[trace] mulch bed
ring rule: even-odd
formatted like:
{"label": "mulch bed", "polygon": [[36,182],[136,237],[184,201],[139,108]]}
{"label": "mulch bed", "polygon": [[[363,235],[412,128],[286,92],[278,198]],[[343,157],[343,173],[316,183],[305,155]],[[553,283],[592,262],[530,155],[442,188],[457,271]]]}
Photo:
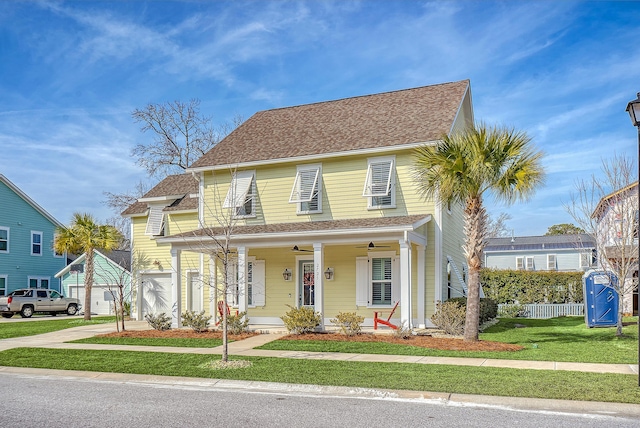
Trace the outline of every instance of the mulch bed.
{"label": "mulch bed", "polygon": [[[383,342],[443,350],[460,351],[467,351],[512,352],[522,350],[524,346],[489,341],[467,342],[458,338],[436,337],[425,335],[412,336],[406,339],[398,338],[389,334],[377,334],[365,333],[353,336],[335,333],[306,333],[308,334],[291,335],[283,336],[281,340],[343,341],[360,342]],[[149,330],[142,330],[117,332],[101,335],[99,337],[145,338],[184,338],[207,339],[222,339],[222,331],[214,330],[198,333],[190,329],[172,329],[167,331]],[[228,335],[229,339],[235,341],[242,340],[260,334],[256,332],[248,332],[238,335]]]}
{"label": "mulch bed", "polygon": [[[107,334],[99,335],[99,337],[137,338],[178,338],[182,339],[186,338],[191,339],[222,339],[222,332],[218,330],[210,330],[205,332],[199,333],[191,329],[173,329],[162,331],[150,329],[151,330],[126,330],[123,332],[115,332]],[[248,332],[237,335],[228,334],[229,340],[238,341],[260,334],[256,332]]]}
{"label": "mulch bed", "polygon": [[421,335],[411,336],[405,339],[396,337],[388,334],[361,334],[353,336],[347,336],[343,334],[331,333],[307,333],[309,334],[291,335],[283,337],[282,340],[315,340],[365,342],[382,342],[413,346],[443,350],[460,351],[482,351],[499,352],[506,351],[510,352],[522,350],[524,347],[519,345],[488,341],[466,342],[464,340],[456,338],[436,337],[425,335]]}

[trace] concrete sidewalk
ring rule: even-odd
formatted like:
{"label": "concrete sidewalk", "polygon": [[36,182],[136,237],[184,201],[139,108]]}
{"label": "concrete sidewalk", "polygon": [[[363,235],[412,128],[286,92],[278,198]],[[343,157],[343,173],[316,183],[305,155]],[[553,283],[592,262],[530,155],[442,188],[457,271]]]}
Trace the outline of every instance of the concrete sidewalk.
{"label": "concrete sidewalk", "polygon": [[[257,347],[286,335],[282,328],[265,328],[258,329],[263,333],[247,339],[228,343],[228,355],[304,359],[373,362],[411,363],[420,364],[439,364],[465,366],[545,370],[555,370],[599,373],[638,374],[638,366],[626,364],[607,364],[564,362],[511,360],[452,357],[430,357],[395,355],[321,352],[281,351],[254,349]],[[34,347],[64,349],[119,350],[147,352],[155,352],[220,355],[223,347],[207,348],[187,348],[156,346],[90,344],[65,343],[67,342],[116,331],[114,324],[93,324],[95,325],[82,326],[34,336],[0,340],[0,351],[18,347]],[[145,321],[127,321],[126,326],[127,330],[145,330],[150,328]]]}

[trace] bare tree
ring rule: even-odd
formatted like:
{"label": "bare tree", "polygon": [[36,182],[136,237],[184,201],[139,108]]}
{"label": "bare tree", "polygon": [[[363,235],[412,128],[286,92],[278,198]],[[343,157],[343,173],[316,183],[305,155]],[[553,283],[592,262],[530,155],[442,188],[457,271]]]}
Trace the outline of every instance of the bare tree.
{"label": "bare tree", "polygon": [[588,180],[580,180],[576,182],[576,193],[572,195],[570,203],[565,204],[565,208],[580,228],[592,237],[596,243],[598,263],[602,267],[611,271],[617,276],[619,282],[609,284],[619,297],[618,318],[616,336],[622,336],[622,319],[625,307],[625,299],[632,294],[637,285],[638,255],[638,188],[636,181],[634,162],[625,156],[615,155],[611,160],[602,160],[602,176],[598,177],[594,175]]}
{"label": "bare tree", "polygon": [[95,276],[101,284],[104,284],[113,299],[117,331],[125,331],[125,317],[129,315],[125,304],[131,302],[132,288],[131,274],[128,270],[131,258],[128,252],[121,252],[117,255],[115,252],[104,256],[109,258],[108,263],[113,263],[113,266],[105,266],[95,271]]}
{"label": "bare tree", "polygon": [[489,216],[486,227],[487,238],[507,237],[509,235],[510,231],[507,226],[506,222],[512,218],[508,213],[503,212],[496,218]]}
{"label": "bare tree", "polygon": [[243,121],[240,117],[236,117],[232,124],[224,123],[217,127],[212,126],[210,118],[202,115],[200,111],[200,100],[193,99],[188,102],[175,101],[157,104],[149,104],[143,109],[137,109],[133,111],[132,116],[136,123],[142,123],[141,132],[150,131],[154,134],[152,143],[145,144],[137,144],[132,151],[132,155],[137,158],[137,163],[144,168],[150,176],[164,176],[168,174],[181,173],[209,150]]}
{"label": "bare tree", "polygon": [[123,211],[134,203],[150,189],[150,185],[140,180],[132,190],[128,190],[122,193],[102,192],[106,199],[102,203],[112,209],[115,215],[107,219],[106,223],[115,227],[121,234],[123,239],[119,249],[125,250],[130,249],[131,239],[131,231],[130,229],[131,221],[129,217],[124,217],[120,215]]}

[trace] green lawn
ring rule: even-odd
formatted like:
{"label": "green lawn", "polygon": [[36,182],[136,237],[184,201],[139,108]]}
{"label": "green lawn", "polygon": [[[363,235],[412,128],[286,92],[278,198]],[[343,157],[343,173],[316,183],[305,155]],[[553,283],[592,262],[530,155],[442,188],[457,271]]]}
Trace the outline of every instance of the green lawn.
{"label": "green lawn", "polygon": [[102,351],[26,348],[15,348],[0,353],[0,365],[9,366],[142,374],[293,383],[425,391],[503,396],[617,402],[640,404],[640,390],[637,386],[637,376],[555,371],[507,369],[479,367],[390,363],[376,363],[247,357],[253,364],[250,368],[230,370],[210,370],[201,365],[218,358],[205,355],[137,352],[129,351]]}
{"label": "green lawn", "polygon": [[[524,319],[503,319],[480,335],[480,340],[495,341],[523,345],[525,349],[515,352],[475,352],[443,351],[412,346],[380,343],[313,341],[299,340],[295,341],[279,340],[265,344],[259,349],[330,352],[431,356],[467,357],[523,360],[579,362],[623,364],[638,364],[638,339],[637,324],[624,327],[624,337],[619,338],[615,337],[615,328],[586,328],[583,317],[561,317],[546,320]],[[516,328],[516,325],[525,326]]]}
{"label": "green lawn", "polygon": [[93,317],[91,321],[85,321],[80,318],[66,318],[52,319],[49,316],[49,319],[40,321],[12,322],[4,322],[0,324],[0,339],[37,335],[79,326],[93,324],[115,323],[115,317]]}

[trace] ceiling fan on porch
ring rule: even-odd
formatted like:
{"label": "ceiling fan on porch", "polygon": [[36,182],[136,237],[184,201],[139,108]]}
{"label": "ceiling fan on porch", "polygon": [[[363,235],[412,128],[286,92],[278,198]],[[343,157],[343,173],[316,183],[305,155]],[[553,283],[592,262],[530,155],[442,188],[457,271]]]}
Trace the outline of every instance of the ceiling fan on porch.
{"label": "ceiling fan on porch", "polygon": [[390,248],[390,246],[382,245],[377,245],[372,242],[371,241],[368,245],[364,246],[358,246],[355,248],[366,248],[369,250],[371,250],[377,248]]}
{"label": "ceiling fan on porch", "polygon": [[313,250],[304,249],[300,249],[297,245],[294,245],[291,249],[291,251],[300,252],[313,252]]}

